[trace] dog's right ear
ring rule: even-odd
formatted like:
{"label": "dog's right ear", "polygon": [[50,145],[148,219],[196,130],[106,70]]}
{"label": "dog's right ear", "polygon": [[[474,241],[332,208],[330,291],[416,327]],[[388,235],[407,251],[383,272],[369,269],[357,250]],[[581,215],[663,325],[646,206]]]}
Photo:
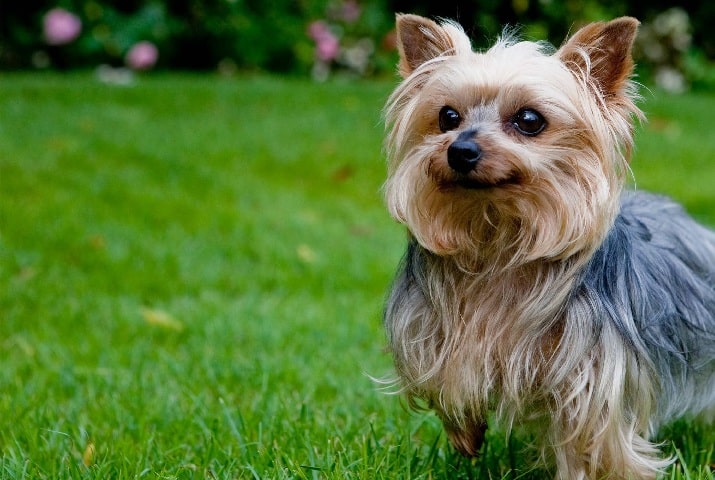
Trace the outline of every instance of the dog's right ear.
{"label": "dog's right ear", "polygon": [[471,52],[471,43],[462,29],[458,24],[447,22],[440,25],[433,21],[424,17],[408,14],[397,14],[396,22],[397,46],[400,58],[399,65],[399,73],[404,78],[408,77],[412,72],[424,63],[434,58],[445,55],[455,55],[466,52]]}

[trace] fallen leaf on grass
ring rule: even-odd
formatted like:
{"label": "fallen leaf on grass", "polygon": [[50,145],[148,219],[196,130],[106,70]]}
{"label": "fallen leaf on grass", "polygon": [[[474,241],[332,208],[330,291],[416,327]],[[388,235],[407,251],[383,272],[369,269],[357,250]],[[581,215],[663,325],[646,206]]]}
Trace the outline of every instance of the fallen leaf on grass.
{"label": "fallen leaf on grass", "polygon": [[13,345],[20,349],[26,356],[30,357],[34,357],[36,351],[33,345],[29,341],[24,338],[20,336],[15,336],[9,338],[7,342],[8,345]]}
{"label": "fallen leaf on grass", "polygon": [[145,321],[150,325],[179,332],[184,329],[184,325],[170,314],[162,310],[156,309],[142,308],[141,313]]}
{"label": "fallen leaf on grass", "polygon": [[296,252],[300,260],[306,263],[312,263],[316,260],[317,256],[316,252],[309,246],[304,244],[302,244],[297,247]]}
{"label": "fallen leaf on grass", "polygon": [[96,450],[94,443],[91,442],[87,444],[82,457],[82,461],[85,466],[88,467],[94,464],[94,461]]}
{"label": "fallen leaf on grass", "polygon": [[354,168],[349,165],[343,165],[334,171],[331,176],[332,180],[337,183],[341,183],[351,178],[354,174]]}

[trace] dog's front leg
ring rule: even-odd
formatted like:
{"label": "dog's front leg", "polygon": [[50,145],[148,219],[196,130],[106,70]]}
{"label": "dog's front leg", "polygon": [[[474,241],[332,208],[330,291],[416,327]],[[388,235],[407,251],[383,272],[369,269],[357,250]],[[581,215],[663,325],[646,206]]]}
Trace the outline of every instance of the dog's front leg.
{"label": "dog's front leg", "polygon": [[474,457],[478,455],[484,440],[487,428],[487,424],[484,420],[467,417],[462,419],[458,422],[442,417],[442,421],[449,440],[456,450],[463,455],[470,457]]}

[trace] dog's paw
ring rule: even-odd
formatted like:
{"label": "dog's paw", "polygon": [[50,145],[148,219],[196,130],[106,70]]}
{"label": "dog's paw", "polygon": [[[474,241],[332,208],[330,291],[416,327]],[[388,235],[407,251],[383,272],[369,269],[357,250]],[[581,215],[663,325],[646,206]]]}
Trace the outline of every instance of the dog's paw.
{"label": "dog's paw", "polygon": [[479,452],[484,441],[487,425],[485,422],[474,422],[461,427],[457,427],[445,424],[445,430],[450,441],[454,448],[464,456],[475,457],[479,455]]}

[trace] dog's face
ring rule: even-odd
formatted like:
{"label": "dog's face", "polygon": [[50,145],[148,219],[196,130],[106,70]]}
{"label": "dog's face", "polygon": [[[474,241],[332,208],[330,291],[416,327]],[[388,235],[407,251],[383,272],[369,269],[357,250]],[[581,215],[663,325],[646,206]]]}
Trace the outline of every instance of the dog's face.
{"label": "dog's face", "polygon": [[545,45],[503,39],[485,53],[474,53],[465,34],[453,24],[439,25],[422,17],[403,15],[397,21],[401,73],[404,78],[387,105],[389,170],[386,192],[388,207],[395,218],[406,224],[420,244],[438,255],[499,258],[501,264],[567,256],[599,242],[613,218],[627,165],[625,155],[631,144],[631,115],[638,112],[631,100],[629,77],[632,68],[630,49],[638,23],[633,19],[621,19],[605,24],[593,24],[581,30],[557,52],[549,52]]}

